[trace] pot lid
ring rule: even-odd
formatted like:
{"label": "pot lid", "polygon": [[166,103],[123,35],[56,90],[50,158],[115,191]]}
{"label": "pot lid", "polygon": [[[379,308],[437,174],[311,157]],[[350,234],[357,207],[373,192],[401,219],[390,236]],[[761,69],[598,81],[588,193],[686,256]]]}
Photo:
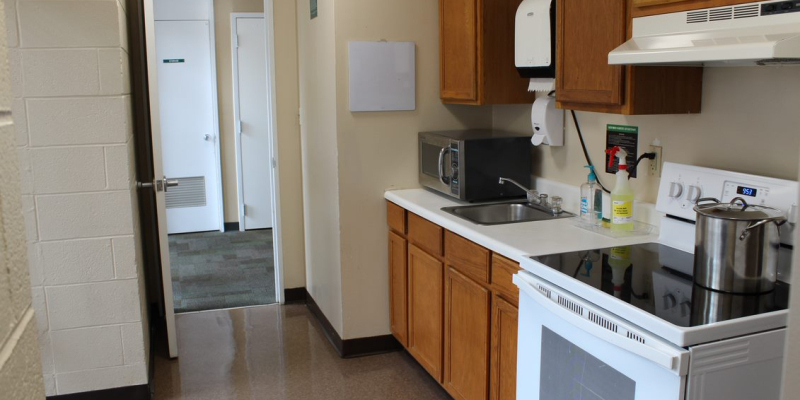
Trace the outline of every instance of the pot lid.
{"label": "pot lid", "polygon": [[[715,199],[700,199],[694,209],[697,213],[708,217],[732,220],[749,221],[753,221],[777,219],[784,219],[786,214],[782,211],[774,208],[764,206],[747,204],[745,200],[737,197],[733,199],[730,203],[721,203]],[[704,201],[713,201],[714,203],[700,204]]]}

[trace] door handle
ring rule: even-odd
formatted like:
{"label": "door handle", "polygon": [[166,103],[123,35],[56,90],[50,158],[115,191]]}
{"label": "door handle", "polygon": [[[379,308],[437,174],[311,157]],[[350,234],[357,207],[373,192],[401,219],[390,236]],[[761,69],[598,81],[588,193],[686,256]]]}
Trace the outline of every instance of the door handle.
{"label": "door handle", "polygon": [[452,150],[449,146],[443,147],[439,153],[438,166],[438,170],[439,178],[442,183],[446,185],[450,185],[450,177],[444,176],[445,163],[444,156]]}
{"label": "door handle", "polygon": [[207,141],[214,141],[215,138],[216,137],[210,134],[205,134],[204,136],[204,140]]}
{"label": "door handle", "polygon": [[137,182],[137,188],[141,189],[144,188],[155,188],[156,192],[160,192],[162,191],[167,192],[169,187],[174,187],[179,186],[179,181],[176,179],[167,179],[165,176],[161,179],[154,179],[153,182]]}

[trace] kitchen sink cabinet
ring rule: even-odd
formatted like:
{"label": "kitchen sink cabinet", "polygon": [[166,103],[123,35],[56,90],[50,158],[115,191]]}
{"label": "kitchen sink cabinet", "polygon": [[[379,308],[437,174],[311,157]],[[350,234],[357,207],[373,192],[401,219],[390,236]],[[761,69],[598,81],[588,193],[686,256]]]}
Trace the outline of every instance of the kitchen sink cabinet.
{"label": "kitchen sink cabinet", "polygon": [[626,41],[631,35],[631,11],[632,3],[627,0],[557,0],[557,27],[558,33],[556,70],[556,96],[558,108],[631,115],[636,114],[679,114],[700,112],[703,68],[694,67],[650,67],[614,66],[608,64],[608,53]]}
{"label": "kitchen sink cabinet", "polygon": [[754,2],[754,0],[632,0],[632,16],[637,17],[677,12],[708,8],[730,6]]}
{"label": "kitchen sink cabinet", "polygon": [[516,384],[516,349],[518,288],[512,283],[512,277],[520,268],[519,264],[439,226],[390,202],[387,202],[387,223],[389,227],[389,284],[391,331],[396,338],[420,364],[457,400],[497,400],[514,399]]}
{"label": "kitchen sink cabinet", "polygon": [[457,400],[486,400],[489,386],[490,326],[490,314],[491,294],[489,290],[450,266],[446,273],[445,296],[445,361],[444,388]]}
{"label": "kitchen sink cabinet", "polygon": [[491,379],[490,400],[516,400],[517,344],[518,320],[518,307],[496,294],[493,300],[492,315]]}
{"label": "kitchen sink cabinet", "polygon": [[476,105],[533,103],[535,94],[527,92],[528,80],[520,77],[515,67],[514,56],[514,22],[517,9],[522,0],[439,0],[440,14],[440,96],[443,103]]}

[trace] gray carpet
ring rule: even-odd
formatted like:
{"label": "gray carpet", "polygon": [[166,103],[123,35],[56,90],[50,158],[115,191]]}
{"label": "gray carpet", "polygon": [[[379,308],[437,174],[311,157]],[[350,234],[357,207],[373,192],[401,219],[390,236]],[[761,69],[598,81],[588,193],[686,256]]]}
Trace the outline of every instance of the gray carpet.
{"label": "gray carpet", "polygon": [[174,305],[175,313],[269,304],[275,303],[275,282],[272,229],[241,232],[209,232],[169,235],[169,241]]}

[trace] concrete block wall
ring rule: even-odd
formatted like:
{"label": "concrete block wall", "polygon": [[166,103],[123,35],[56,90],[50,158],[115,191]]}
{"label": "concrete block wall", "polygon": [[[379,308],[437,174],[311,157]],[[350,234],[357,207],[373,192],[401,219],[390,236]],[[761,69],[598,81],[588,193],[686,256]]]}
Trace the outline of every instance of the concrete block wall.
{"label": "concrete block wall", "polygon": [[31,291],[36,314],[46,395],[58,395],[142,384],[147,383],[149,345],[135,187],[126,19],[124,0],[66,1],[4,0],[8,12],[6,16],[13,99],[11,106],[15,120],[21,121],[16,134],[27,240]]}
{"label": "concrete block wall", "polygon": [[37,329],[34,309],[29,288],[25,227],[22,211],[19,172],[16,156],[16,136],[11,113],[11,95],[9,73],[7,63],[7,52],[2,5],[0,3],[0,394],[1,398],[28,400],[40,399],[44,397],[44,390],[37,339]]}

